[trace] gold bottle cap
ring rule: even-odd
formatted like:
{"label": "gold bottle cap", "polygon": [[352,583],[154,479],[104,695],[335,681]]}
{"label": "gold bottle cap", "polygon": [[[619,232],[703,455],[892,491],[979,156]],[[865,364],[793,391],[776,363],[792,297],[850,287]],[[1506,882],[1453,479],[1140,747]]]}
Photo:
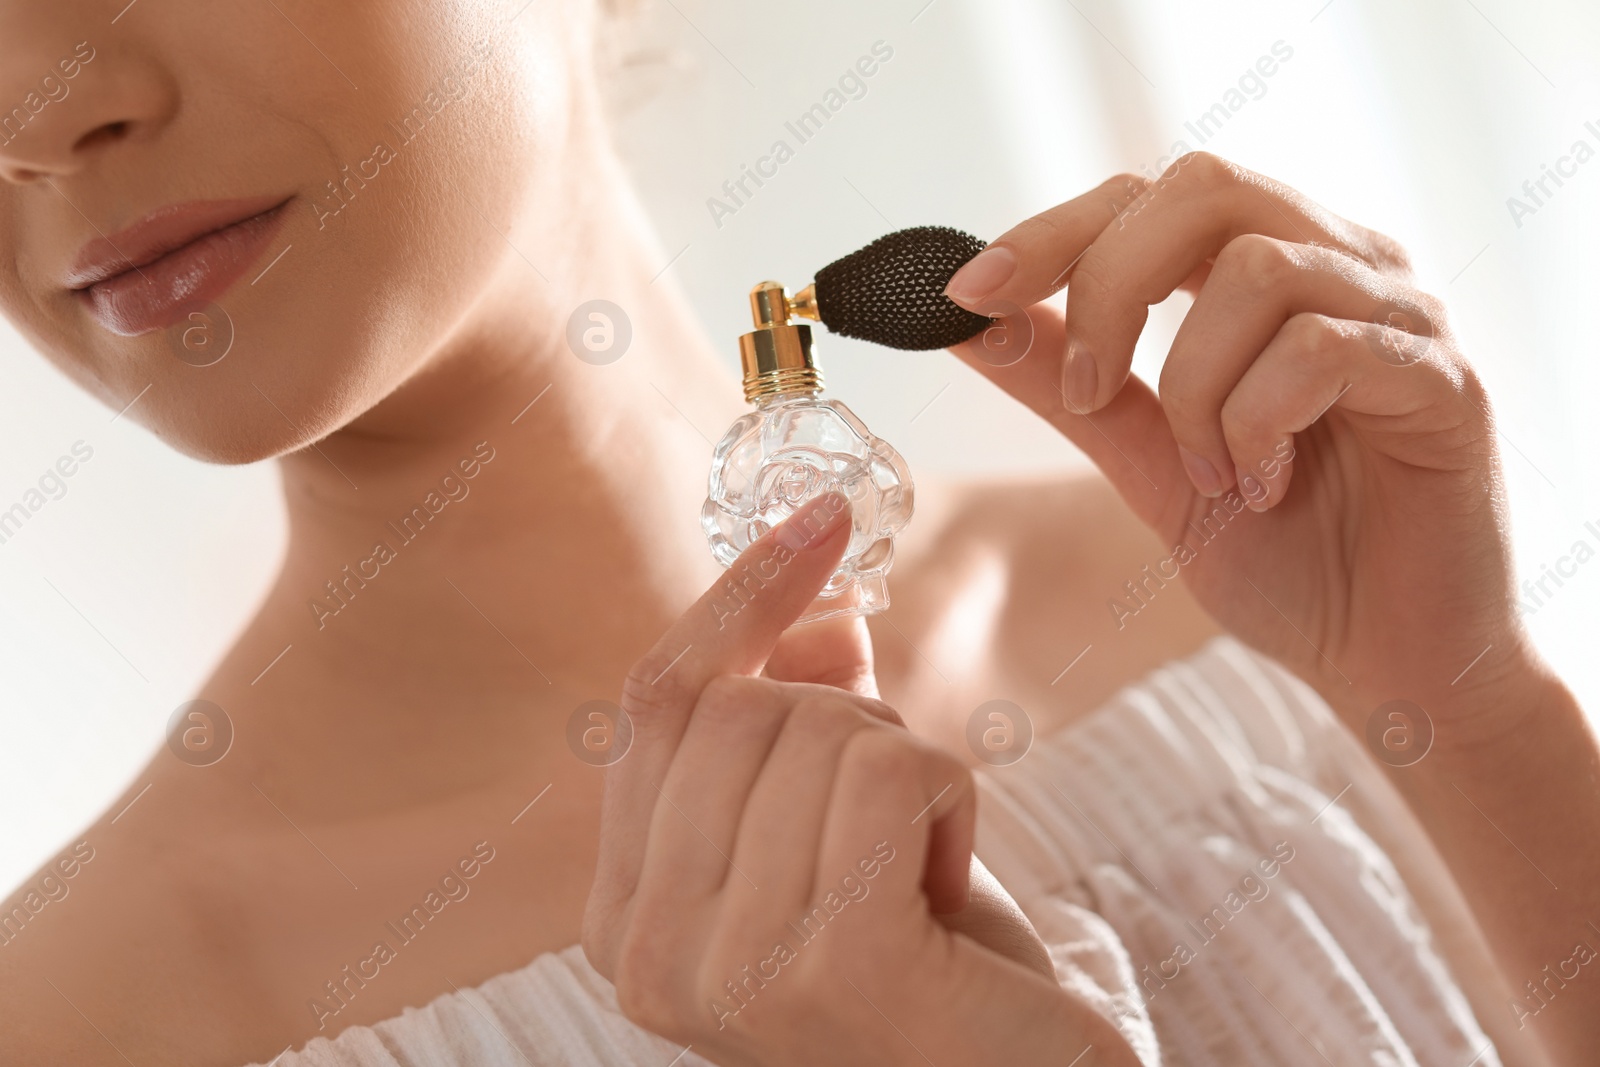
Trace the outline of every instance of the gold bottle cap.
{"label": "gold bottle cap", "polygon": [[752,315],[756,329],[739,337],[745,399],[752,403],[780,393],[820,393],[823,387],[822,375],[813,356],[810,326],[789,322],[792,314],[805,314],[809,304],[804,299],[809,288],[797,296],[797,304],[793,306],[781,283],[765,280],[750,291]]}

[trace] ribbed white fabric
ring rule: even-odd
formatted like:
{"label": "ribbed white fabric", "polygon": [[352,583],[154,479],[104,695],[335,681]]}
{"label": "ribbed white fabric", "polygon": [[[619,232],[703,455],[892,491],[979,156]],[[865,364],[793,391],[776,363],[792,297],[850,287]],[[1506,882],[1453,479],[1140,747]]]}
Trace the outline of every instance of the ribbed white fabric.
{"label": "ribbed white fabric", "polygon": [[[1319,696],[1283,669],[1224,637],[1184,662],[1170,664],[982,783],[978,852],[1052,947],[1070,941],[1056,918],[1070,908],[1090,909],[1111,924],[1129,956],[1166,1064],[1236,1066],[1302,1064],[1465,1067],[1500,1063],[1412,893],[1386,852],[1351,812],[1366,814],[1425,885],[1425,897],[1449,897],[1454,889],[1403,802]],[[1467,922],[1460,906],[1440,909],[1448,921]]]}
{"label": "ribbed white fabric", "polygon": [[[1499,1056],[1477,1021],[1417,900],[1452,924],[1466,917],[1429,846],[1376,769],[1310,688],[1229,638],[1218,638],[1188,660],[1168,665],[1059,734],[1040,740],[1018,764],[982,774],[978,853],[1018,900],[1050,947],[1060,979],[1116,1020],[1149,1065],[1361,1064],[1382,1067],[1499,1067]],[[370,1027],[354,1027],[280,1057],[275,1067],[597,1067],[615,1064],[702,1066],[707,1061],[633,1025],[618,1012],[613,990],[575,946]],[[1450,938],[1455,958],[1482,962],[1479,942],[1458,932]],[[1407,852],[1405,881],[1390,856]]]}

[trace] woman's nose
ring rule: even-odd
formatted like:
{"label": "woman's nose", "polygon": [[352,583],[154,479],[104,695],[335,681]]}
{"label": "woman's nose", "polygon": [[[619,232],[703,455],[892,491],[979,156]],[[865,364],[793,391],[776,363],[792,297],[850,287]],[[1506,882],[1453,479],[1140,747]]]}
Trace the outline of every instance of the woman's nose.
{"label": "woman's nose", "polygon": [[117,145],[152,135],[175,112],[176,94],[171,81],[158,65],[140,56],[125,38],[114,48],[104,40],[50,45],[9,34],[0,39],[0,180],[20,185],[48,178],[71,176],[93,165]]}

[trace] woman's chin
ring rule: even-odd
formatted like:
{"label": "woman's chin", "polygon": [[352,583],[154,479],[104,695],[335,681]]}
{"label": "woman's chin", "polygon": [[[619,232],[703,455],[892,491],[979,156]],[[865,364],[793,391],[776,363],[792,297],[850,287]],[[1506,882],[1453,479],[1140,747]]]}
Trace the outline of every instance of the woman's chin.
{"label": "woman's chin", "polygon": [[275,416],[276,421],[244,419],[207,419],[203,421],[166,417],[164,413],[156,412],[138,421],[165,444],[188,458],[220,466],[243,466],[269,460],[310,447],[328,434],[309,429],[304,422],[298,428]]}

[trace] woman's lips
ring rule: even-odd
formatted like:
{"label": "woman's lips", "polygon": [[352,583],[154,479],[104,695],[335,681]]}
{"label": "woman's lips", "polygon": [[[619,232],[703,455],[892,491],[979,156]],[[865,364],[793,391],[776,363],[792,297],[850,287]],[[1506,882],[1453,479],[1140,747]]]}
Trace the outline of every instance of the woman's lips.
{"label": "woman's lips", "polygon": [[268,200],[199,202],[164,208],[109,238],[96,239],[84,247],[68,277],[68,285],[84,299],[87,310],[108,332],[131,337],[171,326],[220,297],[256,261],[281,224],[287,199],[273,198]]}

